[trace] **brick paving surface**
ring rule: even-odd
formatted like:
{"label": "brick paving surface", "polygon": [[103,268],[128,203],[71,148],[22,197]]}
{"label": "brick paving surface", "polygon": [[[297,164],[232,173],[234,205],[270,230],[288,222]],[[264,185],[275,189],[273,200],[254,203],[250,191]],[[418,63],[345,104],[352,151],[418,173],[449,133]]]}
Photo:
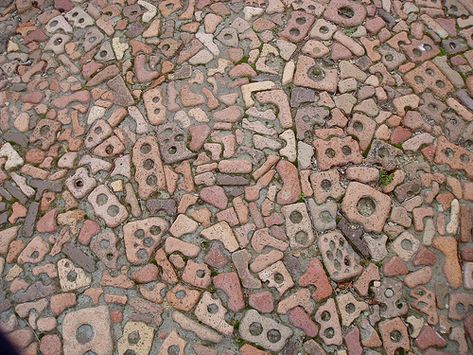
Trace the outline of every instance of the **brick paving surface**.
{"label": "brick paving surface", "polygon": [[174,354],[370,354],[472,354],[473,348],[473,6],[472,0],[127,0],[0,0],[0,328],[24,354]]}

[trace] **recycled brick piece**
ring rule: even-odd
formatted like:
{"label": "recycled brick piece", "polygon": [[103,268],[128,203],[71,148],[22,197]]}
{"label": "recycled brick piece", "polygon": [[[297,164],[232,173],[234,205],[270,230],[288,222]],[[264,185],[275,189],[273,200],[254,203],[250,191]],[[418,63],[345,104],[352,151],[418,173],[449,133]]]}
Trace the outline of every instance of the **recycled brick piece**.
{"label": "recycled brick piece", "polygon": [[0,328],[22,354],[205,354],[421,354],[473,353],[473,8],[471,0],[242,0],[24,1],[0,0]]}

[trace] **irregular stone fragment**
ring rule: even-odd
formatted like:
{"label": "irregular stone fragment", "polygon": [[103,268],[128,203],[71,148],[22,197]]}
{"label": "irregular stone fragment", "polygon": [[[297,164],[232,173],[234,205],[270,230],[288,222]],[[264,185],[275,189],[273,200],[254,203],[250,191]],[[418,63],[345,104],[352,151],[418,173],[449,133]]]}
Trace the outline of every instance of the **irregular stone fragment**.
{"label": "irregular stone fragment", "polygon": [[315,314],[315,319],[320,325],[320,329],[319,334],[322,339],[326,345],[336,345],[338,346],[342,344],[342,333],[340,323],[338,316],[335,301],[331,298],[318,308]]}
{"label": "irregular stone fragment", "polygon": [[346,214],[348,219],[354,222],[362,224],[366,231],[381,232],[383,228],[390,211],[391,203],[390,197],[374,189],[367,185],[361,184],[357,182],[350,182],[346,191],[341,207],[342,211]]}
{"label": "irregular stone fragment", "polygon": [[251,309],[246,312],[241,321],[239,327],[239,332],[242,338],[248,341],[256,344],[271,351],[277,352],[282,349],[293,332],[290,328],[268,317],[263,317],[256,311]]}
{"label": "irregular stone fragment", "polygon": [[187,317],[180,312],[174,311],[172,315],[173,320],[177,323],[184,329],[191,332],[195,333],[198,337],[204,341],[209,341],[215,343],[219,343],[224,339],[221,335],[214,331]]}
{"label": "irregular stone fragment", "polygon": [[353,278],[361,273],[363,269],[358,262],[359,257],[358,256],[344,238],[340,231],[336,230],[332,232],[327,233],[319,237],[318,244],[324,264],[329,273],[331,278],[336,281],[341,281]]}
{"label": "irregular stone fragment", "polygon": [[220,240],[228,251],[233,252],[240,248],[235,236],[231,228],[227,222],[223,221],[212,226],[202,230],[201,235],[209,240]]}
{"label": "irregular stone fragment", "polygon": [[93,190],[88,196],[88,200],[92,205],[96,214],[104,220],[108,227],[116,227],[120,224],[125,221],[128,216],[126,208],[120,203],[118,199],[115,195],[111,193],[105,185],[100,185]]}
{"label": "irregular stone fragment", "polygon": [[64,291],[69,291],[77,289],[84,287],[89,286],[91,282],[91,278],[85,273],[83,269],[75,266],[74,267],[73,263],[69,260],[65,258],[58,261],[58,272],[61,288]]}
{"label": "irregular stone fragment", "polygon": [[289,289],[295,285],[290,274],[282,261],[278,261],[272,265],[257,274],[263,282],[267,281],[269,287],[275,287],[282,296],[285,292]]}
{"label": "irregular stone fragment", "polygon": [[225,321],[226,310],[223,306],[221,300],[212,296],[209,292],[205,291],[200,301],[197,305],[194,313],[199,320],[205,324],[228,336],[233,333],[233,327]]}
{"label": "irregular stone fragment", "polygon": [[133,264],[143,264],[147,263],[153,252],[160,242],[162,237],[169,228],[169,224],[163,219],[159,217],[151,217],[146,219],[127,223],[123,227],[123,231],[126,254],[128,261]]}
{"label": "irregular stone fragment", "polygon": [[127,352],[133,351],[137,353],[148,353],[152,345],[153,338],[154,334],[154,329],[142,322],[129,321],[126,324],[123,331],[123,335],[118,341],[118,351],[120,354],[124,354]]}
{"label": "irregular stone fragment", "polygon": [[147,199],[152,194],[166,188],[166,182],[158,144],[156,138],[153,136],[146,136],[138,139],[133,147],[132,160],[133,164],[135,167],[135,179],[138,184],[138,193],[141,199]]}
{"label": "irregular stone fragment", "polygon": [[113,346],[110,328],[110,316],[107,306],[100,306],[92,308],[87,308],[72,312],[67,313],[64,318],[62,330],[64,338],[64,353],[73,353],[77,351],[83,352],[92,351],[98,354],[111,354]]}
{"label": "irregular stone fragment", "polygon": [[314,241],[314,236],[312,232],[312,228],[305,204],[303,203],[296,204],[284,206],[281,210],[285,217],[286,223],[286,232],[289,238],[291,247],[294,248],[305,248],[311,245]]}

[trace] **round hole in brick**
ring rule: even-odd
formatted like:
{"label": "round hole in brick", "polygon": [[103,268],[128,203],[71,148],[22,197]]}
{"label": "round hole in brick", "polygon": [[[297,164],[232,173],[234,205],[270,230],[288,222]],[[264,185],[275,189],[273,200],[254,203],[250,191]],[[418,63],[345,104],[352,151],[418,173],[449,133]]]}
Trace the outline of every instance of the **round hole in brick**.
{"label": "round hole in brick", "polygon": [[274,281],[279,284],[283,283],[284,281],[284,277],[281,273],[277,272],[274,275]]}
{"label": "round hole in brick", "polygon": [[102,206],[106,204],[108,201],[108,196],[102,193],[101,193],[97,196],[96,200],[96,204],[99,206]]}
{"label": "round hole in brick", "polygon": [[98,39],[94,36],[93,36],[88,39],[89,43],[92,43],[96,41]]}
{"label": "round hole in brick", "polygon": [[85,22],[84,18],[81,18],[77,21],[81,24],[83,24]]}
{"label": "round hole in brick", "polygon": [[144,237],[145,233],[143,229],[139,229],[134,232],[134,237],[140,239]]}
{"label": "round hole in brick", "polygon": [[308,72],[310,80],[311,79],[315,81],[319,81],[325,78],[325,74],[324,70],[317,66],[313,66]]}
{"label": "round hole in brick", "polygon": [[[131,349],[127,349],[124,354],[125,355],[136,355],[135,351],[134,351]],[[83,355],[96,355],[95,353],[91,354],[86,354],[86,353]]]}
{"label": "round hole in brick", "polygon": [[156,96],[152,98],[152,102],[155,103],[155,104],[160,102],[160,97],[158,96]]}
{"label": "round hole in brick", "polygon": [[119,207],[115,205],[110,205],[112,206],[109,206],[107,210],[107,214],[112,217],[114,217],[118,215],[119,211]]}
{"label": "round hole in brick", "polygon": [[319,213],[319,219],[324,223],[329,223],[333,221],[332,215],[327,211],[323,211]]}
{"label": "round hole in brick", "polygon": [[106,149],[105,147],[105,152],[108,154],[112,154],[114,150],[114,149],[113,145],[109,144],[111,145],[107,145]]}
{"label": "round hole in brick", "polygon": [[449,42],[449,44],[448,44],[451,49],[455,49],[457,47],[456,43],[452,41],[453,42]]}
{"label": "round hole in brick", "polygon": [[281,333],[276,329],[272,329],[267,332],[267,336],[268,340],[272,343],[277,343],[281,338]]}
{"label": "round hole in brick", "polygon": [[335,334],[334,329],[332,327],[328,327],[330,328],[325,329],[324,334],[325,337],[329,339],[333,338]]}
{"label": "round hole in brick", "polygon": [[295,210],[296,211],[292,211],[289,217],[289,218],[292,223],[296,223],[296,224],[301,222],[303,217],[301,213],[299,211]]}
{"label": "round hole in brick", "polygon": [[460,157],[461,162],[466,164],[470,162],[470,158],[465,154],[461,154]]}
{"label": "round hole in brick", "polygon": [[445,87],[445,83],[441,80],[437,80],[435,83],[435,85],[439,88],[443,88]]}
{"label": "round hole in brick", "polygon": [[184,135],[182,134],[177,134],[175,137],[175,141],[179,141],[177,142],[183,141],[184,137]]}
{"label": "round hole in brick", "polygon": [[347,145],[346,145],[342,147],[342,153],[346,156],[350,155],[352,152],[351,148]]}
{"label": "round hole in brick", "polygon": [[465,312],[465,305],[462,303],[460,302],[455,305],[455,309],[457,313],[462,314]]}
{"label": "round hole in brick", "polygon": [[39,252],[37,251],[33,251],[30,256],[30,258],[35,259],[37,259],[39,256]]}
{"label": "round hole in brick", "polygon": [[351,263],[350,259],[347,255],[343,260],[345,266],[349,267],[351,264]]}
{"label": "round hole in brick", "polygon": [[177,299],[182,299],[186,297],[186,291],[182,290],[180,290],[176,292],[175,295]]}
{"label": "round hole in brick", "polygon": [[75,282],[77,278],[78,275],[77,274],[74,270],[69,271],[66,277],[69,282]]}
{"label": "round hole in brick", "polygon": [[413,52],[414,56],[419,57],[423,56],[422,55],[422,53],[420,49],[418,48],[414,48],[412,52]]}
{"label": "round hole in brick", "polygon": [[168,348],[168,351],[167,351],[169,355],[178,355],[180,352],[180,347],[177,345],[174,344],[172,345]]}
{"label": "round hole in brick", "polygon": [[157,179],[155,175],[151,175],[147,177],[146,181],[147,185],[152,186],[156,186],[157,182]]}
{"label": "round hole in brick", "polygon": [[424,44],[423,47],[425,51],[430,51],[432,50],[432,46],[428,44]]}
{"label": "round hole in brick", "polygon": [[454,154],[453,150],[449,148],[445,148],[443,151],[443,153],[448,159],[452,159]]}
{"label": "round hole in brick", "polygon": [[139,342],[141,338],[139,332],[137,331],[132,331],[128,336],[128,340],[129,344],[135,345]]}
{"label": "round hole in brick", "polygon": [[99,52],[99,56],[102,58],[106,57],[107,55],[107,51],[103,50]]}
{"label": "round hole in brick", "polygon": [[99,244],[101,248],[105,249],[110,247],[110,241],[106,239],[101,239],[103,240],[100,240]]}
{"label": "round hole in brick", "polygon": [[295,237],[295,241],[300,244],[305,245],[308,241],[308,236],[306,232],[304,231],[300,231],[296,233]]}
{"label": "round hole in brick", "polygon": [[403,239],[401,242],[401,246],[404,250],[408,251],[412,250],[413,243],[408,239]]}
{"label": "round hole in brick", "polygon": [[225,33],[223,37],[225,41],[229,41],[233,39],[233,38],[232,34],[228,33]]}
{"label": "round hole in brick", "polygon": [[82,188],[84,185],[83,181],[81,179],[77,179],[75,182],[75,187],[78,188]]}
{"label": "round hole in brick", "polygon": [[216,304],[209,304],[207,307],[207,309],[208,313],[213,314],[217,313],[219,308]]}
{"label": "round hole in brick", "polygon": [[59,46],[61,43],[62,45],[63,39],[59,37],[54,40],[54,45]]}
{"label": "round hole in brick", "polygon": [[330,260],[333,260],[333,253],[331,251],[327,251],[326,253],[326,257]]}
{"label": "round hole in brick", "polygon": [[384,147],[380,147],[378,151],[378,157],[382,159],[383,158],[387,157],[389,154],[388,149]]}
{"label": "round hole in brick", "polygon": [[111,261],[114,257],[115,256],[111,253],[107,253],[106,256],[105,256],[108,261]]}
{"label": "round hole in brick", "polygon": [[296,37],[300,35],[300,31],[299,29],[294,27],[295,28],[291,28],[289,31],[289,34],[292,36]]}
{"label": "round hole in brick", "polygon": [[349,19],[353,18],[355,14],[352,8],[351,8],[347,6],[343,6],[339,8],[337,12],[339,16],[340,16],[344,18]]}
{"label": "round hole in brick", "polygon": [[205,271],[203,270],[197,270],[196,275],[197,277],[202,278],[205,276]]}
{"label": "round hole in brick", "polygon": [[140,260],[144,260],[148,258],[148,254],[145,249],[139,249],[136,254],[137,256]]}
{"label": "round hole in brick", "polygon": [[414,79],[417,84],[422,84],[424,83],[424,79],[420,76],[415,76],[415,78]]}
{"label": "round hole in brick", "polygon": [[142,144],[140,148],[141,153],[146,154],[150,153],[151,149],[151,145],[147,143],[143,144]]}
{"label": "round hole in brick", "polygon": [[77,341],[81,344],[85,344],[90,342],[94,337],[94,328],[89,324],[81,324],[76,330],[76,337]]}
{"label": "round hole in brick", "polygon": [[329,148],[325,150],[325,155],[330,158],[331,158],[335,157],[335,153],[334,149],[330,148]]}
{"label": "round hole in brick", "polygon": [[302,25],[306,23],[306,21],[307,21],[305,17],[299,17],[297,18],[296,19],[296,23],[300,25]]}
{"label": "round hole in brick", "polygon": [[357,206],[357,212],[363,216],[367,217],[371,216],[374,213],[376,209],[376,205],[372,198],[368,197],[363,197],[358,201]]}
{"label": "round hole in brick", "polygon": [[391,288],[387,288],[384,293],[385,297],[390,298],[392,298],[394,296],[394,292]]}
{"label": "round hole in brick", "polygon": [[433,69],[429,68],[428,69],[427,67],[426,72],[429,76],[433,76],[435,73]]}
{"label": "round hole in brick", "polygon": [[249,325],[249,330],[250,334],[254,336],[258,336],[263,332],[263,328],[261,324],[258,322],[254,322]]}
{"label": "round hole in brick", "polygon": [[395,57],[391,54],[386,54],[384,57],[385,60],[389,62],[392,62],[394,58]]}
{"label": "round hole in brick", "polygon": [[58,25],[58,21],[56,20],[54,20],[50,22],[50,26],[53,27],[57,26]]}
{"label": "round hole in brick", "polygon": [[324,25],[319,28],[319,32],[323,34],[327,34],[329,32],[329,28],[326,26]]}
{"label": "round hole in brick", "polygon": [[173,155],[177,152],[177,148],[174,146],[173,146],[169,148],[168,151],[169,154]]}
{"label": "round hole in brick", "polygon": [[363,122],[357,121],[356,120],[353,124],[353,127],[356,132],[360,132],[362,131],[364,127],[362,123]]}
{"label": "round hole in brick", "polygon": [[47,125],[43,125],[40,129],[39,131],[40,135],[44,136],[48,134],[50,131],[50,127]]}
{"label": "round hole in brick", "polygon": [[153,225],[150,229],[150,233],[155,236],[160,234],[162,230],[161,229],[159,226],[155,225]]}
{"label": "round hole in brick", "polygon": [[325,191],[329,191],[331,189],[332,185],[331,181],[327,179],[323,179],[321,182],[321,188]]}
{"label": "round hole in brick", "polygon": [[154,166],[154,161],[150,159],[146,159],[143,164],[143,167],[147,170],[151,170]]}
{"label": "round hole in brick", "polygon": [[148,237],[143,240],[143,245],[146,247],[150,247],[154,244],[154,240],[150,237]]}
{"label": "round hole in brick", "polygon": [[350,302],[351,303],[348,303],[345,307],[346,312],[350,314],[354,313],[356,309],[355,305],[354,304]]}
{"label": "round hole in brick", "polygon": [[402,335],[400,331],[399,330],[395,330],[390,333],[390,338],[392,341],[397,343],[398,342],[402,339]]}

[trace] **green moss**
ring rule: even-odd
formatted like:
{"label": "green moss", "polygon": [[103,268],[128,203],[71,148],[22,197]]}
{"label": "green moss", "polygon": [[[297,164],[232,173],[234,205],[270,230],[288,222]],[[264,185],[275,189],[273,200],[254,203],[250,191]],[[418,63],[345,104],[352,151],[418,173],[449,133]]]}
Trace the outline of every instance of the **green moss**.
{"label": "green moss", "polygon": [[305,194],[303,193],[305,192],[301,192],[300,196],[299,197],[299,201],[301,202],[305,202],[306,198]]}
{"label": "green moss", "polygon": [[397,144],[392,144],[393,146],[399,149],[403,150],[402,145],[401,143],[395,143]]}
{"label": "green moss", "polygon": [[445,56],[447,55],[446,50],[442,47],[440,47],[440,52],[439,56]]}
{"label": "green moss", "polygon": [[357,28],[355,27],[349,27],[344,30],[346,35],[350,37],[356,32]]}
{"label": "green moss", "polygon": [[381,186],[386,186],[390,184],[393,180],[394,176],[394,173],[390,173],[390,174],[382,170],[379,174],[379,182]]}
{"label": "green moss", "polygon": [[239,337],[238,336],[235,340],[235,342],[239,348],[240,348],[246,344],[247,342],[243,339]]}
{"label": "green moss", "polygon": [[249,55],[244,55],[241,60],[234,64],[237,64],[235,65],[241,64],[248,63],[249,57]]}
{"label": "green moss", "polygon": [[213,277],[218,275],[218,272],[214,270],[211,271],[211,276]]}

